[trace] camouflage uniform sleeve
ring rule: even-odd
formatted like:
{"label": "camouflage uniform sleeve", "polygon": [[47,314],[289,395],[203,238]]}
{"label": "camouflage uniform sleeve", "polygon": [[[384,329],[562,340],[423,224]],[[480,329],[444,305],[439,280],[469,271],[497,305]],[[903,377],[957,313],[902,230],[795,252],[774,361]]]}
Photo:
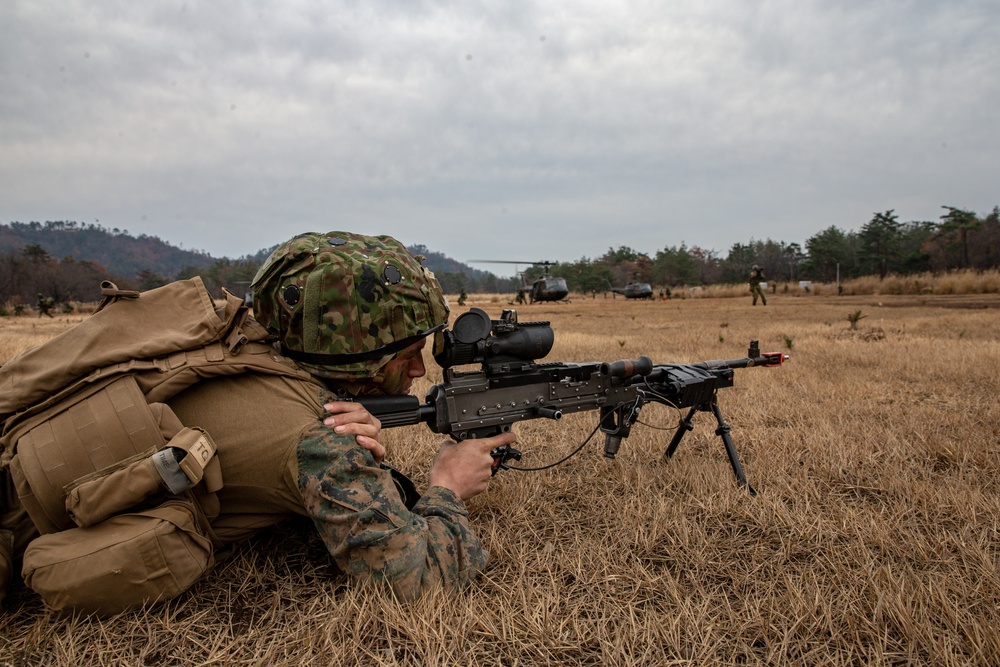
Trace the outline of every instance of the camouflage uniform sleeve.
{"label": "camouflage uniform sleeve", "polygon": [[431,586],[458,587],[473,579],[484,567],[488,557],[470,526],[466,506],[452,491],[438,486],[430,488],[410,512],[406,509],[388,472],[377,467],[370,453],[355,443],[354,438],[336,435],[331,429],[319,424],[307,430],[297,445],[298,485],[306,511],[311,517],[327,547],[340,569],[354,577],[384,580],[401,598],[412,599]]}

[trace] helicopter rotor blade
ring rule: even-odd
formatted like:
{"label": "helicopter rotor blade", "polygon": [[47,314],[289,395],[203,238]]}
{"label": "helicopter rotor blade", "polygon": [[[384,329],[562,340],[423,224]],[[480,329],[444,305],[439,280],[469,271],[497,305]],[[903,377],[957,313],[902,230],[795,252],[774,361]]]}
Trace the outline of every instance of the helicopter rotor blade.
{"label": "helicopter rotor blade", "polygon": [[542,265],[548,266],[552,264],[552,262],[546,261],[523,261],[501,260],[486,260],[479,259],[475,260],[467,260],[467,262],[474,263],[499,263],[516,264],[537,265],[541,266]]}

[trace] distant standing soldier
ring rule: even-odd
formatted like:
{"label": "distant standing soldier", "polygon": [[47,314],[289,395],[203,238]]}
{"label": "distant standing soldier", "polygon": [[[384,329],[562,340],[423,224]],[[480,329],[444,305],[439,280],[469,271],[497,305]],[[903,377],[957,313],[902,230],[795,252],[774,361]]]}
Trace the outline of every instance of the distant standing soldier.
{"label": "distant standing soldier", "polygon": [[54,298],[50,296],[46,297],[41,293],[38,293],[37,298],[37,305],[39,312],[39,319],[42,315],[46,315],[51,318],[55,317],[49,311],[54,307],[55,303]]}
{"label": "distant standing soldier", "polygon": [[462,288],[457,302],[459,306],[464,306],[467,300],[467,294],[464,288]]}
{"label": "distant standing soldier", "polygon": [[763,271],[757,264],[754,264],[749,275],[749,285],[753,300],[754,307],[757,303],[758,295],[761,300],[763,305],[766,306],[766,298],[760,284],[765,278]]}
{"label": "distant standing soldier", "polygon": [[516,300],[515,298],[517,304],[525,304],[525,289],[518,289],[516,296]]}

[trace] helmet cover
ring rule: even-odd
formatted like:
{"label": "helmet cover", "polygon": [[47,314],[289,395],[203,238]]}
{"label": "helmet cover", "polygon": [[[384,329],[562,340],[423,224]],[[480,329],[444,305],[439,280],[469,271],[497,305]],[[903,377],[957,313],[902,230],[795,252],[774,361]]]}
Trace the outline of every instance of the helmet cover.
{"label": "helmet cover", "polygon": [[337,231],[326,233],[307,233],[296,236],[274,250],[256,274],[251,285],[255,318],[280,340],[282,352],[314,375],[340,380],[360,380],[374,377],[393,355],[427,335],[441,329],[447,323],[449,308],[434,274],[422,266],[399,241],[389,236],[369,236]]}

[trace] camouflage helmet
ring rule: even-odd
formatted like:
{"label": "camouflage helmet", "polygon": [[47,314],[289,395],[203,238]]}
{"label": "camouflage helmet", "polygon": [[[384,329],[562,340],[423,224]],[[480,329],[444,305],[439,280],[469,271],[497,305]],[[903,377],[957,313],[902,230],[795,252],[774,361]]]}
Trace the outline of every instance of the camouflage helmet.
{"label": "camouflage helmet", "polygon": [[252,281],[254,315],[257,320],[279,339],[282,353],[295,360],[309,372],[322,377],[345,380],[361,380],[374,377],[393,355],[446,325],[449,309],[437,279],[400,242],[389,236],[367,236],[344,232],[301,234],[284,243],[272,252]]}

